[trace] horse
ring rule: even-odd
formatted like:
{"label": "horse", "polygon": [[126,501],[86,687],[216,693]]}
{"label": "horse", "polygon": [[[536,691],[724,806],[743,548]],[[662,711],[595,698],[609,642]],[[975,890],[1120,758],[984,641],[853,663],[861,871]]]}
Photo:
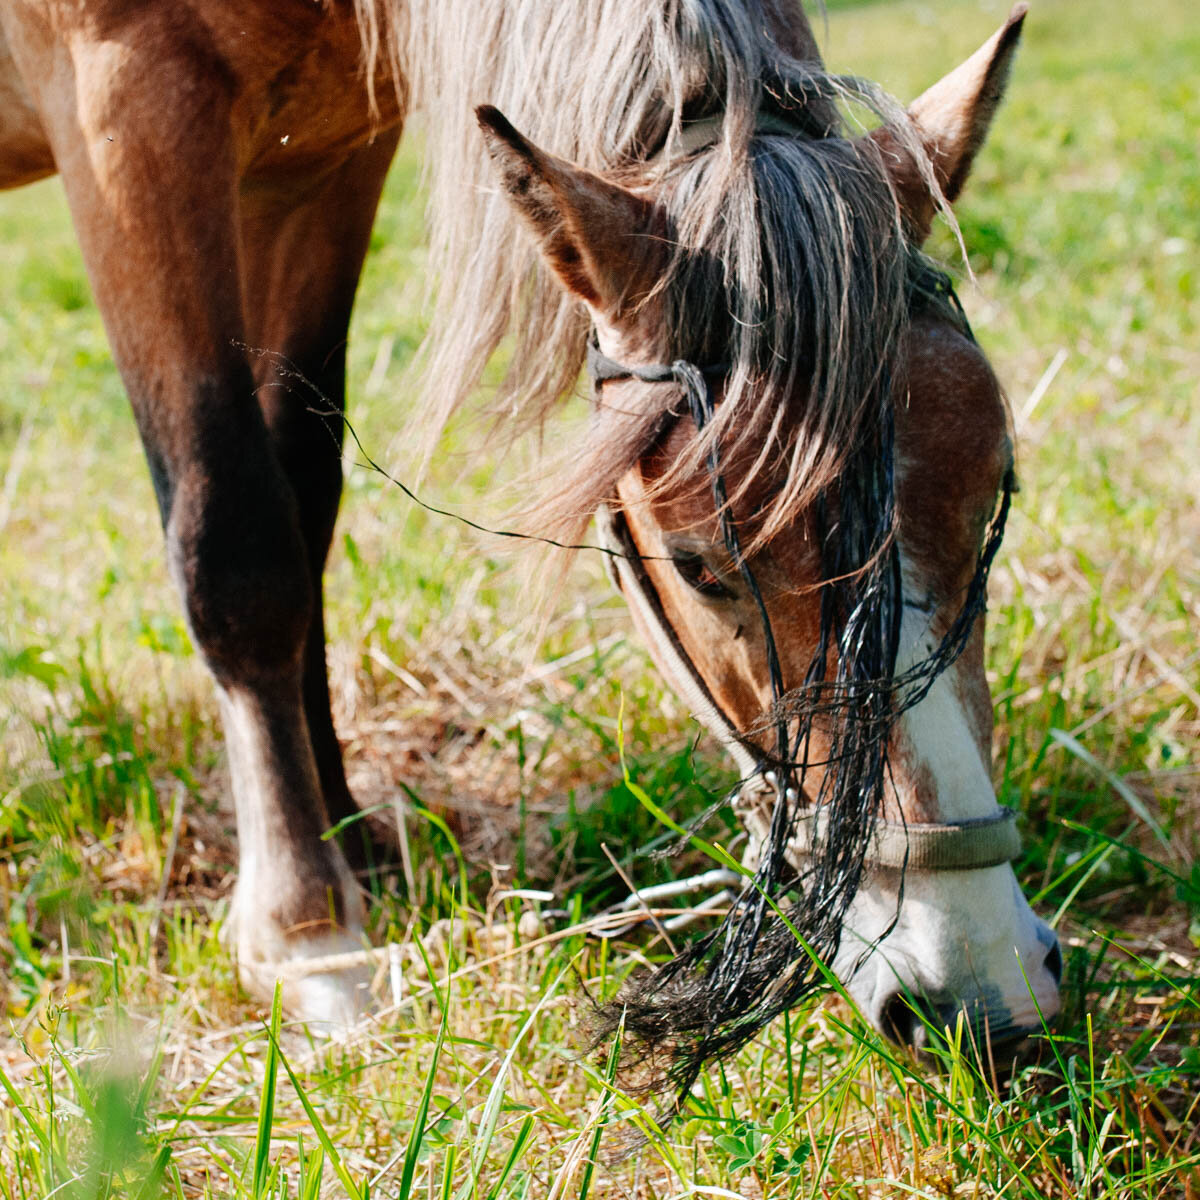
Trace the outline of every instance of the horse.
{"label": "horse", "polygon": [[[704,1060],[729,1052],[833,972],[878,1030],[918,1048],[961,1012],[999,1056],[1056,1015],[1061,956],[1053,931],[1033,914],[1013,874],[1021,843],[989,780],[993,712],[982,659],[986,582],[1014,482],[1007,402],[943,274],[920,251],[939,211],[950,215],[1001,99],[1025,15],[1021,4],[978,52],[904,110],[867,82],[827,72],[799,0],[616,0],[553,5],[534,0],[148,0],[5,0],[0,7],[0,187],[60,174],[99,308],[142,438],[164,529],[167,559],[193,640],[213,676],[226,741],[238,831],[238,877],[226,926],[245,988],[262,996],[282,974],[288,1011],[319,1026],[353,1021],[366,1001],[357,968],[305,974],[304,962],[362,948],[363,909],[350,846],[322,835],[358,812],[346,782],[326,681],[322,578],[340,499],[347,326],[381,188],[408,116],[422,112],[428,150],[434,323],[423,351],[421,425],[436,429],[464,400],[502,339],[514,345],[497,406],[514,434],[539,423],[590,367],[594,414],[569,463],[530,510],[556,538],[577,541],[593,516],[635,624],[667,679],[731,754],[742,778],[730,801],[749,834],[744,885],[721,926],[619,997],[620,1020],[647,1048],[668,1050],[671,1085],[685,1091]],[[876,129],[852,129],[844,100],[877,114]]]}

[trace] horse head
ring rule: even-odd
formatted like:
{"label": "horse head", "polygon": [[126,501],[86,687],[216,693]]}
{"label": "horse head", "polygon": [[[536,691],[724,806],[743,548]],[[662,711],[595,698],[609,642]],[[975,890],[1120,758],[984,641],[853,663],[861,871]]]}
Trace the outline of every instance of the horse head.
{"label": "horse head", "polygon": [[946,280],[919,251],[937,211],[959,195],[1001,96],[1024,13],[1022,8],[973,57],[872,134],[849,138],[828,117],[831,78],[811,70],[793,86],[764,91],[758,111],[684,113],[645,158],[593,174],[531,145],[495,108],[478,114],[506,193],[557,278],[588,307],[595,408],[588,443],[557,503],[574,512],[598,507],[632,617],[665,675],[732,754],[744,778],[732,800],[750,835],[745,863],[755,874],[723,930],[624,999],[627,1025],[653,1039],[690,1039],[695,1058],[728,1051],[819,977],[799,942],[816,946],[877,1029],[919,1047],[963,1012],[1000,1059],[1057,1012],[1061,958],[1056,937],[1022,897],[1012,866],[1020,841],[990,782],[993,709],[984,667],[984,592],[1014,480],[1008,406]]}

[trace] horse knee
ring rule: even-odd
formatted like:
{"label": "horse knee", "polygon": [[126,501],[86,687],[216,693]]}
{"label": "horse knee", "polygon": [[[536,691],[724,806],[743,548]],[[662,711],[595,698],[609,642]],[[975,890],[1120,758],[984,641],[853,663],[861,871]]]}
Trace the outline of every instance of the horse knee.
{"label": "horse knee", "polygon": [[174,484],[166,527],[169,566],[182,596],[192,636],[219,683],[252,683],[261,679],[299,679],[304,648],[315,607],[315,588],[295,500],[285,477],[267,453],[256,462],[218,477],[200,467],[188,468]]}

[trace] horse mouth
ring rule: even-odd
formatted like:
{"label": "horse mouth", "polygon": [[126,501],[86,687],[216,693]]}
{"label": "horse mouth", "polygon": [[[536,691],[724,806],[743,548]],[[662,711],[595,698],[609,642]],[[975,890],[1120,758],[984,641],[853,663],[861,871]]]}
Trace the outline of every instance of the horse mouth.
{"label": "horse mouth", "polygon": [[1038,1063],[1046,1051],[1046,1027],[1040,1024],[1027,1026],[1008,1023],[998,1027],[977,1018],[960,1022],[957,1014],[940,1024],[922,1019],[906,1009],[906,1019],[898,1014],[885,1014],[886,1025],[882,1030],[889,1039],[909,1049],[919,1063],[927,1067],[947,1068],[956,1060],[963,1059],[984,1078],[1001,1086],[1007,1084],[1018,1070]]}

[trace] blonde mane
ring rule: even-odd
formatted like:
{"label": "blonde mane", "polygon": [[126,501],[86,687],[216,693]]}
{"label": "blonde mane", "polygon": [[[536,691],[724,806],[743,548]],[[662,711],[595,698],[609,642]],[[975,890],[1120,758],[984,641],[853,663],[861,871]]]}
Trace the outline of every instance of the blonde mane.
{"label": "blonde mane", "polygon": [[[369,73],[384,61],[424,121],[430,189],[431,325],[419,356],[422,431],[439,430],[476,387],[487,361],[502,343],[511,351],[495,407],[513,433],[537,424],[577,384],[589,325],[585,307],[551,278],[493,179],[472,111],[478,103],[494,104],[530,141],[581,166],[640,183],[666,208],[674,249],[659,290],[668,303],[663,342],[670,355],[730,365],[724,401],[680,473],[698,469],[711,444],[751,446],[756,467],[739,484],[744,490],[767,464],[784,481],[759,528],[766,538],[837,479],[877,414],[908,316],[910,261],[896,201],[872,141],[848,138],[838,102],[850,100],[891,122],[917,161],[924,158],[897,106],[872,85],[825,72],[799,0],[595,0],[584,5],[539,0],[357,0]],[[563,533],[579,526],[647,447],[662,413],[647,411],[626,428],[591,438],[567,485],[551,488],[550,518]],[[721,116],[720,137],[704,150],[663,163],[647,163],[691,119]],[[757,134],[762,111],[794,121],[802,137]]]}

